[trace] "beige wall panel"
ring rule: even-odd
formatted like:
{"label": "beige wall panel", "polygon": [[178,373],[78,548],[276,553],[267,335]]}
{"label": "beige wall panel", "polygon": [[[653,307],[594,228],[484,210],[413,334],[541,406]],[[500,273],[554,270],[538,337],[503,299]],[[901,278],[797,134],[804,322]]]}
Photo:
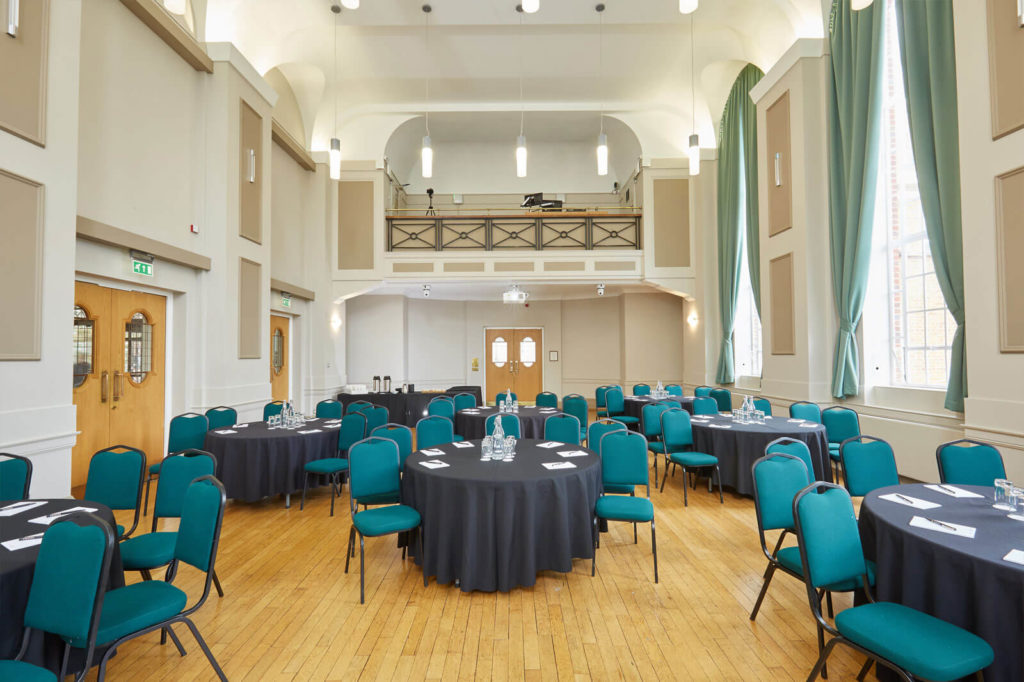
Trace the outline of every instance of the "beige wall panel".
{"label": "beige wall panel", "polygon": [[771,345],[771,355],[795,355],[795,338],[793,254],[789,253],[771,260],[769,266]]}
{"label": "beige wall panel", "polygon": [[575,390],[592,400],[597,386],[619,382],[621,374],[620,301],[614,297],[562,301],[562,345],[560,355],[564,390]]}
{"label": "beige wall panel", "polygon": [[621,296],[622,381],[630,385],[641,381],[653,384],[659,380],[669,383],[682,381],[684,374],[684,322],[683,317],[684,299],[670,294],[658,293],[654,294],[625,294]]}
{"label": "beige wall panel", "polygon": [[243,100],[240,100],[240,125],[239,176],[240,194],[239,235],[256,243],[262,243],[261,224],[263,154],[262,153],[262,117]]}
{"label": "beige wall panel", "polygon": [[585,270],[585,262],[544,262],[544,271],[581,271]]}
{"label": "beige wall panel", "polygon": [[343,181],[338,183],[338,268],[343,270],[354,269],[373,269],[373,248],[374,205],[373,200],[374,190],[372,181]]}
{"label": "beige wall panel", "polygon": [[654,231],[655,242],[654,247],[655,267],[688,267],[690,263],[689,189],[689,181],[681,178],[673,179],[657,179],[653,181],[654,217],[655,224]]}
{"label": "beige wall panel", "polygon": [[530,271],[534,271],[535,269],[534,263],[524,262],[496,262],[494,265],[494,272],[509,272]]}
{"label": "beige wall panel", "polygon": [[257,263],[244,258],[239,258],[239,290],[238,294],[239,316],[239,359],[257,359],[261,357],[262,344],[261,339],[262,308],[261,297],[262,288],[261,265]]}
{"label": "beige wall panel", "polygon": [[1024,88],[1021,81],[1021,70],[1024,63],[1024,28],[1019,25],[1017,0],[988,0],[988,29],[992,123],[992,137],[997,138],[1024,127]]}
{"label": "beige wall panel", "polygon": [[596,261],[593,268],[597,271],[625,271],[632,272],[636,270],[637,263],[630,261],[612,261],[608,262]]}
{"label": "beige wall panel", "polygon": [[1024,352],[1024,270],[1019,266],[1024,259],[1024,166],[996,178],[996,208],[997,254],[1000,330],[1000,351],[1005,352]]}
{"label": "beige wall panel", "polygon": [[443,270],[446,272],[483,272],[485,268],[485,264],[481,262],[448,262],[443,264]]}
{"label": "beige wall panel", "polygon": [[47,47],[49,0],[21,0],[19,8],[19,22],[14,38],[7,34],[8,0],[0,2],[4,32],[0,34],[0,128],[40,145],[45,145]]}
{"label": "beige wall panel", "polygon": [[44,191],[41,184],[0,170],[0,207],[4,229],[3,244],[0,248],[0,291],[6,292],[0,298],[0,318],[3,322],[3,332],[0,336],[0,360],[38,360],[41,356],[41,310],[43,214]]}
{"label": "beige wall panel", "polygon": [[271,277],[307,286],[311,283],[309,264],[306,257],[306,226],[309,221],[307,214],[307,188],[314,177],[299,166],[281,146],[272,144],[268,157],[271,163],[270,210]]}
{"label": "beige wall panel", "polygon": [[392,269],[393,272],[400,273],[410,273],[433,272],[434,267],[432,263],[426,262],[421,262],[417,263],[394,263]]}
{"label": "beige wall panel", "polygon": [[768,166],[765,171],[767,177],[769,213],[768,235],[772,236],[793,227],[792,193],[790,105],[789,91],[787,90],[766,111]]}

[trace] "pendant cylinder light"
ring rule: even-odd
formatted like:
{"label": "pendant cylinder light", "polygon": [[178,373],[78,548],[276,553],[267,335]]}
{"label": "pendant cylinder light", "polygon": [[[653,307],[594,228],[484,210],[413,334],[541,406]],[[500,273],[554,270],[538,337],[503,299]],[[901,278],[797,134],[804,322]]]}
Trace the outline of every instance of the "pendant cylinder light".
{"label": "pendant cylinder light", "polygon": [[522,0],[521,4],[522,10],[526,13],[534,13],[539,10],[540,0]]}
{"label": "pendant cylinder light", "polygon": [[524,135],[519,135],[517,138],[517,143],[515,155],[516,157],[516,167],[517,177],[522,178],[527,176],[527,154],[526,139]]}
{"label": "pendant cylinder light", "polygon": [[872,4],[873,0],[851,0],[851,10],[856,11],[863,10]]}
{"label": "pendant cylinder light", "polygon": [[354,10],[360,8],[360,0],[341,0],[343,6],[347,9]]}
{"label": "pendant cylinder light", "polygon": [[421,152],[421,162],[422,178],[431,178],[432,176],[433,153],[430,136],[427,135],[423,137]]}
{"label": "pendant cylinder light", "polygon": [[690,14],[698,9],[698,0],[679,0],[679,12],[683,14]]}
{"label": "pendant cylinder light", "polygon": [[700,155],[699,136],[695,133],[689,136],[688,158],[689,172],[691,176],[699,175],[700,169]]}
{"label": "pendant cylinder light", "polygon": [[331,180],[340,180],[341,158],[340,138],[331,138],[330,142],[329,157],[329,171]]}
{"label": "pendant cylinder light", "polygon": [[597,171],[599,176],[604,176],[608,174],[608,147],[606,134],[603,133],[599,134],[597,149],[596,151],[597,157]]}
{"label": "pendant cylinder light", "polygon": [[184,15],[186,10],[186,0],[164,0],[164,7],[173,14]]}

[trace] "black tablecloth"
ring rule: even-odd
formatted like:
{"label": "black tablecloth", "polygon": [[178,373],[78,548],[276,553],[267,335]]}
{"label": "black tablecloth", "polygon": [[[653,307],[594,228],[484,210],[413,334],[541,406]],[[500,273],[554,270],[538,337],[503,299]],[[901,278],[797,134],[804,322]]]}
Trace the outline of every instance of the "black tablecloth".
{"label": "black tablecloth", "polygon": [[[470,448],[457,448],[450,444],[439,447],[448,454],[441,457],[415,452],[407,461],[402,481],[402,502],[419,510],[424,523],[425,572],[445,584],[459,578],[461,590],[508,591],[518,586],[534,586],[538,570],[572,571],[572,559],[593,557],[592,515],[601,487],[600,458],[590,450],[585,457],[561,458],[558,451],[582,449],[574,445],[545,450],[537,446],[543,441],[521,439],[517,442],[517,453],[514,462],[480,461],[479,440]],[[577,468],[550,471],[543,467],[542,462],[571,461]],[[448,462],[449,468],[427,469],[420,462],[436,458]]]}
{"label": "black tablecloth", "polygon": [[[1011,549],[1024,550],[1024,522],[1009,519],[1006,512],[992,508],[993,487],[957,486],[984,495],[980,498],[956,498],[925,488],[923,483],[882,488],[865,496],[861,507],[859,524],[866,557],[876,560],[876,599],[897,602],[920,610],[973,632],[987,641],[995,651],[994,664],[983,671],[986,682],[1024,680],[1024,566],[1002,560]],[[910,526],[909,521],[914,515],[975,527],[977,535],[972,539]],[[882,494],[894,492],[940,504],[940,508],[922,510],[879,499]]]}
{"label": "black tablecloth", "polygon": [[[485,436],[485,423],[487,418],[492,415],[498,413],[498,409],[494,407],[485,407],[470,411],[464,410],[456,414],[454,427],[456,435],[462,435],[466,440],[481,439]],[[519,417],[522,439],[542,439],[544,435],[544,423],[547,418],[562,413],[555,408],[520,407],[519,412],[514,414]]]}
{"label": "black tablecloth", "polygon": [[[788,437],[803,441],[808,445],[814,467],[814,476],[816,480],[832,481],[832,473],[825,427],[817,423],[811,428],[804,427],[783,417],[766,418],[765,424],[737,424],[730,416],[712,416],[707,422],[695,418],[692,423],[694,450],[714,455],[718,458],[723,484],[744,495],[753,495],[753,484],[751,470],[752,463],[764,455],[765,446],[777,438]],[[731,428],[714,428],[711,424],[726,425]]]}
{"label": "black tablecloth", "polygon": [[644,406],[651,403],[656,403],[666,401],[674,401],[681,408],[692,414],[694,397],[690,396],[668,396],[663,399],[656,399],[649,396],[628,396],[624,398],[625,415],[637,418],[642,421],[642,411]]}
{"label": "black tablecloth", "polygon": [[[11,659],[19,652],[23,636],[23,621],[39,546],[12,551],[0,546],[0,659]],[[114,517],[110,509],[98,503],[69,499],[46,500],[46,504],[9,517],[0,517],[0,543],[45,531],[47,526],[31,523],[31,519],[78,506],[97,508],[92,513],[110,524],[115,533]],[[25,659],[28,662],[46,667],[55,673],[59,672],[63,651],[63,641],[55,635],[42,635],[38,632],[33,634]],[[122,587],[125,583],[119,547],[115,542],[111,559],[107,589]],[[84,656],[75,656],[73,651],[70,670],[80,670],[84,662]],[[0,508],[12,502],[0,502]]]}
{"label": "black tablecloth", "polygon": [[480,386],[463,386],[453,388],[443,392],[379,393],[352,394],[344,393],[338,394],[337,398],[343,405],[346,410],[349,403],[362,400],[387,408],[389,413],[389,422],[401,424],[414,427],[419,420],[427,415],[427,409],[430,401],[441,395],[453,396],[459,393],[470,393],[476,396],[477,406],[482,403]]}
{"label": "black tablecloth", "polygon": [[[281,428],[270,430],[264,422],[254,422],[245,427],[211,431],[206,434],[205,449],[214,454],[217,460],[217,477],[224,484],[228,498],[251,502],[274,495],[301,492],[303,486],[304,466],[308,461],[337,456],[338,427],[325,424],[325,420],[310,420],[305,426],[292,430]],[[302,434],[298,431],[320,429],[318,433]],[[236,431],[230,434],[219,433],[225,430]]]}

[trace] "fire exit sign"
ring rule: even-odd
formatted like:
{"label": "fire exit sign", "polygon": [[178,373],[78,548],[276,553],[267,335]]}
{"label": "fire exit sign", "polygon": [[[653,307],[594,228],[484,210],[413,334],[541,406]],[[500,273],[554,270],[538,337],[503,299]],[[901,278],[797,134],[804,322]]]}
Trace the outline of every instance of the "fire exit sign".
{"label": "fire exit sign", "polygon": [[150,277],[152,277],[154,273],[154,268],[153,263],[147,262],[135,258],[131,258],[132,272],[135,274]]}

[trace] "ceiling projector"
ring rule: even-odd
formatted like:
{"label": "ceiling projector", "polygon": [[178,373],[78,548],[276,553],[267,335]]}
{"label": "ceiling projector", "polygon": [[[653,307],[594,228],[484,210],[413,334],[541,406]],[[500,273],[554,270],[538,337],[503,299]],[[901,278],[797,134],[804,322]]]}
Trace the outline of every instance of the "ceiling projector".
{"label": "ceiling projector", "polygon": [[520,286],[513,284],[511,288],[503,292],[502,298],[504,303],[509,304],[525,304],[529,294],[518,287]]}

